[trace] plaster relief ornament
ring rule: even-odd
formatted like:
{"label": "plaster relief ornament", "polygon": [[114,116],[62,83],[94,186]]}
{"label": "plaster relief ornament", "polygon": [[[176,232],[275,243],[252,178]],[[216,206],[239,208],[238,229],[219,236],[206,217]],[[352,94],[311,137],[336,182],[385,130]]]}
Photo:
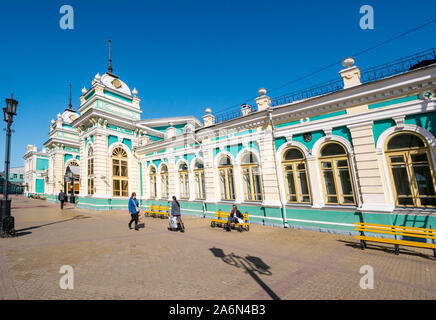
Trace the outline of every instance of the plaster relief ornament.
{"label": "plaster relief ornament", "polygon": [[84,94],[88,91],[87,90],[84,86],[81,91],[83,95]]}
{"label": "plaster relief ornament", "polygon": [[122,87],[121,81],[118,79],[114,79],[112,82],[113,86],[118,89]]}
{"label": "plaster relief ornament", "polygon": [[132,94],[136,97],[138,93],[137,89],[135,87],[132,91]]}

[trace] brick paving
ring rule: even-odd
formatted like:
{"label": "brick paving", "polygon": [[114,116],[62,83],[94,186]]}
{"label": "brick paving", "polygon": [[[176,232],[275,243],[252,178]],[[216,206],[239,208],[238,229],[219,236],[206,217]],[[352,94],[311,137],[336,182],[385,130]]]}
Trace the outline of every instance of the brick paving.
{"label": "brick paving", "polygon": [[[139,231],[129,230],[127,226],[129,217],[127,212],[119,211],[102,212],[77,209],[69,205],[61,212],[57,205],[38,200],[14,196],[12,213],[15,217],[19,237],[0,239],[0,298],[7,299],[251,299],[436,299],[436,262],[431,250],[415,248],[402,248],[400,256],[394,255],[392,246],[371,244],[368,250],[360,250],[355,239],[349,236],[293,229],[285,229],[252,225],[249,232],[226,232],[219,228],[211,229],[207,219],[184,216],[186,233],[168,231],[166,219],[145,218],[145,228]],[[374,289],[362,290],[358,284],[362,276],[359,272],[361,265],[371,265],[374,269]],[[74,270],[74,290],[64,290],[59,287],[61,275],[59,271],[62,265],[71,265]]]}

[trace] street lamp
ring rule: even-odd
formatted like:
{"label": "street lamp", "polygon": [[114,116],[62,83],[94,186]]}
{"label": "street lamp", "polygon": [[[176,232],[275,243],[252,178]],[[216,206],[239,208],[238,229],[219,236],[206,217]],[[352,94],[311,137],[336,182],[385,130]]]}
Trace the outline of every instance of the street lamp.
{"label": "street lamp", "polygon": [[74,203],[74,176],[72,170],[71,172],[71,167],[68,167],[67,177],[69,178],[70,184],[71,193],[70,200],[71,203]]}
{"label": "street lamp", "polygon": [[8,185],[10,157],[10,146],[11,130],[10,128],[14,118],[12,117],[16,115],[16,109],[19,101],[13,99],[13,95],[11,93],[11,98],[6,98],[6,108],[3,108],[4,116],[4,121],[7,122],[6,137],[5,167],[4,189],[3,198],[1,202],[0,232],[0,236],[4,237],[5,236],[13,235],[15,233],[14,228],[14,219],[11,215],[11,200],[8,200]]}

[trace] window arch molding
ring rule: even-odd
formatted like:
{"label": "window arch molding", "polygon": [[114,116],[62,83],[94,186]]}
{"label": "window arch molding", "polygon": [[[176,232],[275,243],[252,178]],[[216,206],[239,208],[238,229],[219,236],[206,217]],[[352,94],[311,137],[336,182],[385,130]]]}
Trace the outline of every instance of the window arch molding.
{"label": "window arch molding", "polygon": [[176,162],[175,167],[176,173],[178,172],[181,164],[185,163],[188,169],[188,173],[189,172],[191,171],[191,167],[188,161],[183,158],[180,159]]}
{"label": "window arch molding", "polygon": [[168,171],[168,167],[169,167],[168,163],[164,162],[166,161],[160,161],[162,162],[158,165],[157,169],[157,173],[160,174],[162,173],[162,169],[165,165],[167,169],[167,173]]}
{"label": "window arch molding", "polygon": [[[128,157],[126,157],[130,160],[132,157],[133,156],[131,151],[129,147],[126,145],[122,143],[118,142],[119,143],[112,143],[108,149],[108,156],[111,157],[112,157],[113,150],[117,148],[118,147],[120,147],[126,151]],[[94,151],[95,153],[95,149],[94,147]]]}
{"label": "window arch molding", "polygon": [[219,167],[219,162],[224,156],[228,156],[230,159],[231,164],[234,166],[239,165],[239,162],[237,162],[234,156],[230,152],[223,150],[225,151],[221,151],[215,156],[214,163],[214,167],[217,168]]}
{"label": "window arch molding", "polygon": [[197,161],[202,162],[204,166],[205,163],[204,158],[199,156],[195,156],[191,161],[189,164],[189,170],[191,174],[195,169],[195,165]]}
{"label": "window arch molding", "polygon": [[288,148],[291,147],[295,147],[299,149],[302,151],[306,159],[311,157],[311,153],[309,149],[303,144],[299,142],[295,141],[288,141],[280,146],[277,150],[276,152],[277,158],[276,156],[277,162],[277,164],[280,165],[281,159],[280,157],[283,155],[283,151]]}
{"label": "window arch molding", "polygon": [[[414,125],[405,124],[402,128],[395,126],[389,128],[382,132],[382,133],[378,138],[376,144],[376,149],[378,153],[385,153],[385,145],[393,133],[402,132],[406,133],[409,132],[417,134],[423,137],[425,141],[430,149],[436,147],[436,139],[429,131],[422,127]],[[434,156],[431,151],[433,162],[434,165]]]}
{"label": "window arch molding", "polygon": [[348,140],[343,137],[335,135],[328,135],[330,136],[325,136],[317,140],[313,146],[311,151],[311,155],[318,157],[322,146],[324,146],[325,143],[330,142],[337,142],[345,147],[346,151],[349,156],[353,156],[354,152],[353,148],[351,144]]}
{"label": "window arch molding", "polygon": [[256,157],[257,163],[261,164],[261,158],[259,153],[256,149],[248,147],[244,147],[237,155],[235,159],[235,163],[240,165],[244,156],[248,153],[251,153]]}

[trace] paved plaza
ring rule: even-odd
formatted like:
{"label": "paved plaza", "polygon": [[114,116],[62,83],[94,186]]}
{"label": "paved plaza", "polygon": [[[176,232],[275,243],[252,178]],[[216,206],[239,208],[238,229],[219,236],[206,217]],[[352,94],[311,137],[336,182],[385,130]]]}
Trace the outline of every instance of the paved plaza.
{"label": "paved plaza", "polygon": [[[186,233],[167,231],[167,219],[145,218],[145,227],[137,231],[128,229],[129,214],[125,211],[100,212],[77,209],[70,204],[62,211],[54,204],[41,200],[28,199],[20,196],[13,198],[12,214],[16,217],[17,238],[0,239],[0,298],[5,299],[436,299],[436,261],[430,250],[416,248],[403,248],[399,256],[394,255],[392,246],[371,244],[370,249],[362,251],[352,236],[252,225],[249,232],[227,232],[220,228],[211,229],[207,219],[185,216]],[[71,265],[74,271],[74,290],[61,289],[59,283],[62,276],[59,272],[62,265]],[[374,289],[361,289],[359,282],[362,276],[359,272],[362,265],[371,265],[374,271]]]}

